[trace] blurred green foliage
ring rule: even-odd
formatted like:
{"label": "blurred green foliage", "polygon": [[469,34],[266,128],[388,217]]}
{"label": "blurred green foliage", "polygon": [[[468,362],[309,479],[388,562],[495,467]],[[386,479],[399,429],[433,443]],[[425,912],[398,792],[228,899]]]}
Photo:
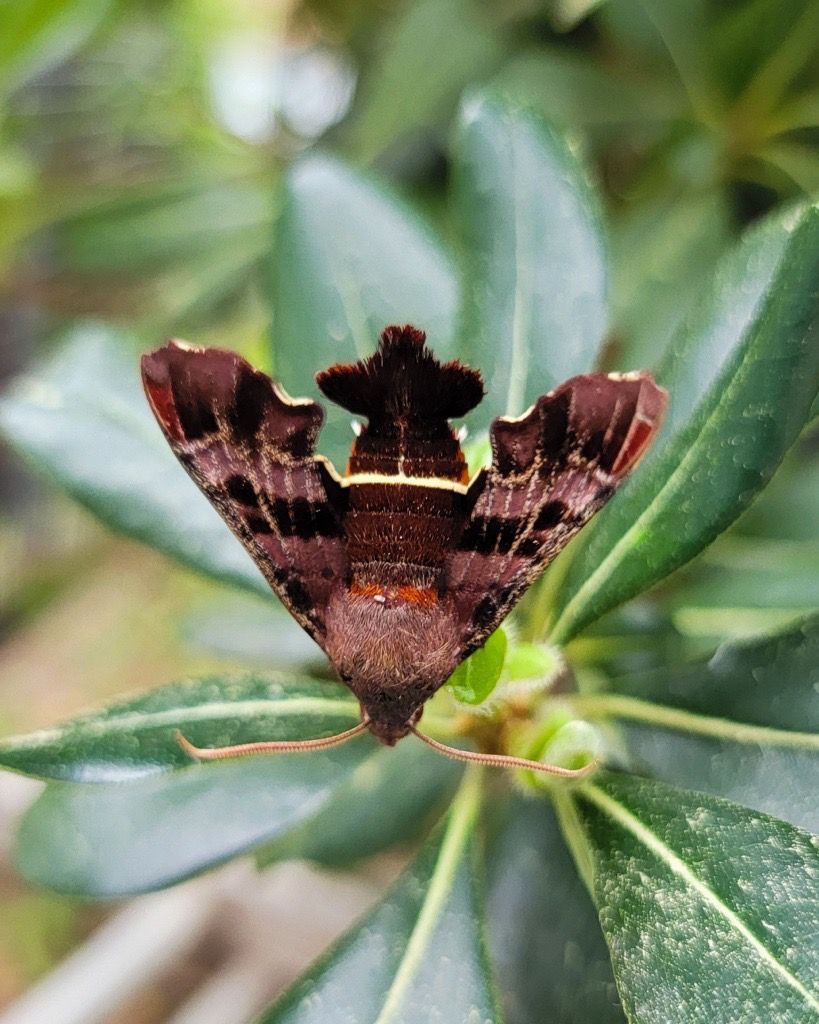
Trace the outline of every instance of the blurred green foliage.
{"label": "blurred green foliage", "polygon": [[[455,1019],[466,1005],[496,1020],[482,933],[476,821],[483,823],[492,959],[507,1021],[594,1021],[623,1021],[615,977],[630,1021],[668,1023],[652,1000],[662,963],[621,954],[632,917],[661,947],[670,937],[638,881],[667,886],[679,916],[710,913],[715,932],[730,922],[736,971],[719,1014],[698,982],[687,990],[691,1019],[734,1020],[733,992],[752,993],[762,1019],[805,1020],[800,986],[812,977],[787,920],[768,927],[762,956],[729,913],[751,922],[773,883],[765,864],[732,860],[737,843],[766,844],[784,856],[782,902],[807,931],[801,882],[810,856],[790,823],[815,828],[816,734],[804,688],[815,681],[819,498],[814,362],[815,210],[804,212],[819,193],[819,6],[806,0],[665,0],[512,0],[229,2],[225,0],[22,0],[0,5],[0,374],[26,370],[3,405],[3,428],[16,447],[113,528],[150,544],[220,583],[162,583],[181,652],[206,647],[215,675],[113,707],[0,751],[7,766],[57,779],[25,820],[17,855],[29,877],[74,892],[110,895],[164,885],[254,847],[260,865],[300,855],[335,867],[421,834],[451,797],[459,772],[408,743],[392,755],[364,741],[301,766],[275,762],[184,768],[167,722],[201,729],[201,743],[280,735],[280,709],[270,708],[269,677],[227,675],[225,666],[281,666],[298,734],[336,728],[347,707],[306,705],[317,653],[262,599],[228,589],[265,590],[254,568],[166,453],[135,388],[134,353],[167,332],[240,349],[302,393],[324,363],[366,351],[387,319],[418,319],[439,351],[459,351],[484,369],[500,413],[594,362],[614,369],[651,366],[672,386],[671,422],[646,471],[529,596],[507,638],[460,670],[468,702],[493,690],[514,700],[566,675],[562,654],[541,644],[550,623],[583,694],[565,715],[584,714],[614,760],[663,782],[604,774],[578,797],[554,794],[554,806],[492,790],[479,816],[472,780],[397,889],[268,1018],[295,1020],[303,991],[365,1000],[350,1012],[396,1014],[418,1002],[408,978],[423,982]],[[17,638],[81,580],[101,592],[109,542],[12,467],[0,517],[0,630]],[[9,919],[34,921],[17,954],[25,974],[44,972],[82,929],[69,903],[21,895]],[[411,951],[361,990],[372,929]],[[517,281],[531,315],[523,330],[509,310],[508,269],[541,268]],[[445,932],[460,970],[435,986],[434,954]],[[335,417],[321,447],[340,460],[350,440],[345,416]],[[144,644],[132,640],[131,671],[143,685],[163,681],[143,666]],[[553,728],[548,716],[509,741],[524,748]],[[611,964],[583,884],[592,889],[613,954]],[[175,822],[174,859],[160,854],[164,820]],[[247,812],[218,834],[211,823],[232,814],[242,793]],[[710,898],[704,912],[689,873],[701,869]],[[786,820],[772,819],[687,790],[713,793]],[[122,637],[114,630],[94,648],[102,662]],[[147,774],[127,787],[82,781]],[[710,954],[704,940],[689,952],[698,968]],[[740,517],[790,448],[770,487]],[[673,577],[667,574],[731,527]],[[706,844],[722,827],[734,840]],[[700,814],[719,827],[696,832]]]}

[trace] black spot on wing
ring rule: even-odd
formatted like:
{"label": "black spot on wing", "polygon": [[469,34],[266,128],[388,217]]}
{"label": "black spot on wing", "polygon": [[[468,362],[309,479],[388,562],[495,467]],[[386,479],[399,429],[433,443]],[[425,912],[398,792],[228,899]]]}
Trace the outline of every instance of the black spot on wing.
{"label": "black spot on wing", "polygon": [[499,541],[502,525],[502,521],[497,517],[490,517],[484,520],[484,534],[482,544],[480,550],[487,553],[496,550]]}
{"label": "black spot on wing", "polygon": [[520,520],[515,519],[502,519],[498,535],[498,544],[497,549],[499,553],[504,554],[510,551],[519,533],[521,526]]}
{"label": "black spot on wing", "polygon": [[461,537],[458,549],[466,551],[475,551],[481,554],[499,553],[504,554],[510,552],[523,525],[520,519],[495,516],[491,517],[478,517],[471,521]]}
{"label": "black spot on wing", "polygon": [[273,529],[267,519],[260,515],[256,514],[251,514],[247,520],[247,525],[252,532],[257,535],[269,535],[273,533]]}
{"label": "black spot on wing", "polygon": [[475,609],[472,616],[472,624],[478,630],[484,629],[492,625],[495,620],[498,610],[498,604],[495,598],[491,595],[486,595],[478,604]]}
{"label": "black spot on wing", "polygon": [[293,536],[294,531],[294,527],[290,511],[290,504],[286,499],[280,498],[275,498],[269,505],[271,514],[279,533],[285,537]]}
{"label": "black spot on wing", "polygon": [[603,453],[603,442],[605,435],[605,429],[599,429],[592,432],[586,440],[582,448],[582,454],[584,458],[591,462],[598,461]]}
{"label": "black spot on wing", "polygon": [[530,536],[523,539],[515,552],[521,557],[526,558],[532,558],[536,556],[540,550],[542,543],[535,538]]}
{"label": "black spot on wing", "polygon": [[250,507],[258,507],[258,497],[249,479],[241,474],[235,474],[228,479],[226,486],[227,491],[230,497],[244,505]]}
{"label": "black spot on wing", "polygon": [[548,459],[557,459],[564,453],[567,444],[569,431],[569,411],[570,397],[568,393],[556,395],[543,405],[543,423],[541,435],[542,455]]}
{"label": "black spot on wing", "polygon": [[460,539],[459,544],[459,549],[465,551],[475,551],[479,550],[483,542],[486,521],[484,517],[477,517],[469,522]]}
{"label": "black spot on wing", "polygon": [[295,576],[291,576],[288,580],[285,586],[286,594],[294,609],[300,612],[306,612],[312,609],[313,603],[311,598],[306,588],[299,578]]}
{"label": "black spot on wing", "polygon": [[535,521],[534,528],[539,531],[552,528],[567,518],[567,507],[561,500],[554,500],[546,503],[540,511]]}
{"label": "black spot on wing", "polygon": [[270,398],[270,383],[263,375],[255,373],[248,367],[241,366],[233,400],[228,412],[228,419],[235,436],[240,439],[249,441],[255,438],[264,418]]}
{"label": "black spot on wing", "polygon": [[193,441],[218,431],[218,426],[214,410],[208,395],[194,388],[185,389],[178,377],[172,377],[171,381],[174,401],[175,406],[181,427],[187,440]]}
{"label": "black spot on wing", "polygon": [[342,532],[338,520],[327,502],[313,502],[303,497],[297,497],[290,501],[280,498],[266,500],[267,508],[279,534],[284,537],[296,537],[302,540],[310,540],[317,536],[330,538],[340,536]]}
{"label": "black spot on wing", "polygon": [[293,500],[290,511],[291,517],[292,527],[294,535],[302,539],[311,539],[316,535],[316,531],[312,513],[312,503],[305,498],[298,497]]}
{"label": "black spot on wing", "polygon": [[326,537],[334,537],[341,535],[341,530],[338,522],[330,506],[326,503],[319,503],[313,506],[313,512],[316,532],[320,535]]}

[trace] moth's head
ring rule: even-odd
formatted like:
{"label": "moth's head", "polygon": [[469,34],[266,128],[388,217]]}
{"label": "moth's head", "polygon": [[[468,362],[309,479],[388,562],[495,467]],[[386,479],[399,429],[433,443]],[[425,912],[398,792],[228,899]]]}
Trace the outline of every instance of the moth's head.
{"label": "moth's head", "polygon": [[454,671],[460,657],[456,638],[456,627],[448,604],[431,589],[404,587],[386,588],[354,587],[336,590],[327,607],[325,648],[337,671],[359,700],[370,723],[370,731],[389,746],[408,733],[424,703]]}

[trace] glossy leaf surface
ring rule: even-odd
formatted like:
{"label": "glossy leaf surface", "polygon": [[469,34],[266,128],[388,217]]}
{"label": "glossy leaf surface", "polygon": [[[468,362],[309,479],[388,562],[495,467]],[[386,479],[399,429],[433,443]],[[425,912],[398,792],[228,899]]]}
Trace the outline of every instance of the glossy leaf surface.
{"label": "glossy leaf surface", "polygon": [[613,369],[656,368],[688,311],[698,302],[707,287],[717,261],[727,247],[730,237],[730,212],[724,196],[715,193],[670,199],[666,196],[652,203],[642,203],[620,215],[612,226],[612,298],[615,340],[610,361]]}
{"label": "glossy leaf surface", "polygon": [[191,759],[179,746],[175,735],[179,730],[195,745],[206,747],[267,740],[304,739],[328,735],[353,727],[360,718],[358,704],[346,688],[333,682],[307,679],[294,680],[273,676],[224,676],[185,681],[154,690],[51,729],[0,742],[0,764],[39,777],[85,782],[119,782],[176,768],[191,768]]}
{"label": "glossy leaf surface", "polygon": [[584,705],[593,713],[605,714],[617,724],[633,767],[670,782],[731,799],[786,820],[811,831],[819,831],[819,722],[815,688],[819,675],[819,621],[814,618],[783,634],[740,644],[724,644],[711,659],[613,682],[622,695],[590,696]]}
{"label": "glossy leaf surface", "polygon": [[503,791],[493,813],[487,855],[487,923],[490,949],[506,1024],[581,1024],[590,1020],[598,1024],[621,1024],[624,1019],[596,910],[572,860],[548,800],[515,797]]}
{"label": "glossy leaf surface", "polygon": [[782,822],[731,803],[635,777],[603,774],[577,794],[577,806],[594,859],[595,893],[621,996],[630,1020],[644,1024],[700,1024],[703,1020],[752,1024],[807,1024],[819,1015],[816,897],[819,850],[811,836]]}
{"label": "glossy leaf surface", "polygon": [[629,767],[669,783],[732,800],[812,832],[819,832],[819,808],[816,797],[819,786],[819,735],[800,733],[782,735],[778,730],[756,730],[749,732],[734,724],[708,718],[677,721],[665,725],[663,712],[648,713],[646,721],[633,717],[633,705],[622,715],[612,714],[629,755]]}
{"label": "glossy leaf surface", "polygon": [[263,1019],[263,1024],[307,1024],[332,1019],[397,1024],[437,1020],[490,1024],[500,1020],[496,1010],[482,935],[481,913],[476,890],[474,832],[477,813],[476,776],[467,776],[442,831],[425,845],[418,858],[383,901],[318,962]]}
{"label": "glossy leaf surface", "polygon": [[229,594],[220,594],[195,606],[182,622],[181,629],[185,641],[195,649],[223,659],[259,664],[269,668],[282,668],[302,676],[331,672],[327,656],[282,605],[251,594],[235,591]]}
{"label": "glossy leaf surface", "polygon": [[139,893],[171,885],[266,843],[319,812],[363,759],[376,753],[373,741],[359,738],[333,751],[255,757],[207,764],[195,764],[174,772],[129,782],[95,785],[52,782],[22,819],[14,857],[18,868],[30,881],[71,894],[108,898]]}
{"label": "glossy leaf surface", "polygon": [[681,586],[669,597],[668,606],[677,629],[688,635],[735,639],[778,631],[790,623],[798,623],[819,606],[819,544],[815,540],[801,541],[752,539],[730,536],[721,540],[680,577]]}
{"label": "glossy leaf surface", "polygon": [[753,229],[720,265],[710,296],[673,344],[659,377],[671,394],[666,426],[643,466],[589,528],[585,544],[569,566],[559,597],[552,639],[562,644],[605,612],[653,584],[697,554],[738,516],[765,483],[803,426],[819,382],[819,349],[815,338],[819,317],[815,296],[819,285],[819,209],[813,207],[774,218]]}
{"label": "glossy leaf surface", "polygon": [[591,64],[581,53],[565,47],[537,45],[514,54],[492,80],[492,86],[502,93],[536,108],[551,124],[574,131],[584,128],[584,136],[607,138],[638,122],[661,123],[679,116],[686,108],[684,94],[672,80],[655,81],[651,90],[646,89],[644,81],[633,78],[629,69],[617,64]]}
{"label": "glossy leaf surface", "polygon": [[611,686],[617,693],[704,715],[779,729],[819,733],[819,704],[816,687],[819,682],[819,615],[815,615],[780,633],[738,643],[724,644],[708,659],[655,672],[614,679]]}
{"label": "glossy leaf surface", "polygon": [[504,413],[519,414],[538,396],[572,375],[592,369],[606,329],[606,269],[604,247],[596,207],[583,170],[566,143],[534,115],[490,94],[478,94],[464,100],[454,147],[455,163],[454,201],[466,265],[466,285],[462,315],[463,355],[483,371],[488,393],[478,412],[485,418]]}
{"label": "glossy leaf surface", "polygon": [[425,826],[431,826],[451,796],[462,772],[460,766],[434,752],[409,736],[392,748],[381,747],[359,764],[337,789],[332,800],[322,807],[317,814],[258,852],[256,858],[261,866],[292,858],[306,859],[335,868],[342,867],[398,844],[406,844],[418,838]]}
{"label": "glossy leaf surface", "polygon": [[349,127],[352,146],[358,159],[370,163],[393,144],[400,148],[402,141],[410,150],[416,134],[426,134],[433,125],[449,117],[457,104],[459,94],[480,67],[482,75],[500,60],[508,46],[501,16],[476,0],[413,0],[400,8],[391,29],[374,49],[373,58],[360,85],[356,107]]}
{"label": "glossy leaf surface", "polygon": [[465,703],[475,705],[480,704],[492,693],[502,674],[507,651],[507,636],[501,627],[489,636],[485,644],[460,664],[448,681],[447,686],[456,699]]}
{"label": "glossy leaf surface", "polygon": [[0,426],[6,438],[38,467],[55,479],[68,493],[114,529],[153,546],[188,565],[219,580],[269,594],[269,588],[248,555],[173,456],[148,407],[139,378],[138,349],[132,338],[106,327],[90,325],[73,330],[53,359],[18,379],[0,400]]}
{"label": "glossy leaf surface", "polygon": [[[311,157],[296,165],[285,182],[284,209],[277,225],[272,277],[274,315],[273,344],[276,373],[290,394],[318,396],[313,374],[339,361],[347,362],[373,353],[379,334],[386,325],[410,323],[426,331],[431,347],[442,358],[453,354],[458,283],[448,257],[440,243],[410,208],[375,182],[329,157]],[[353,441],[349,414],[323,400],[329,417],[317,447],[343,466]]]}

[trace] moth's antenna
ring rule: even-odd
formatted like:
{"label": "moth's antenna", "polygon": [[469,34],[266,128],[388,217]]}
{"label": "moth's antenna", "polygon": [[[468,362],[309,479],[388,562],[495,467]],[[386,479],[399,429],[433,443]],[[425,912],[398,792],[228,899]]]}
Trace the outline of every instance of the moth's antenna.
{"label": "moth's antenna", "polygon": [[565,778],[577,779],[587,776],[599,766],[599,762],[594,760],[580,769],[569,769],[521,757],[464,750],[442,743],[420,732],[414,727],[410,726],[411,732],[426,744],[449,758],[491,766],[527,769]]}
{"label": "moth's antenna", "polygon": [[286,753],[331,748],[342,744],[365,731],[370,721],[366,719],[353,727],[343,732],[328,737],[302,740],[269,741],[255,742],[212,748],[203,748],[195,746],[179,731],[176,732],[176,739],[180,747],[193,758],[199,760],[217,760],[261,754]]}

